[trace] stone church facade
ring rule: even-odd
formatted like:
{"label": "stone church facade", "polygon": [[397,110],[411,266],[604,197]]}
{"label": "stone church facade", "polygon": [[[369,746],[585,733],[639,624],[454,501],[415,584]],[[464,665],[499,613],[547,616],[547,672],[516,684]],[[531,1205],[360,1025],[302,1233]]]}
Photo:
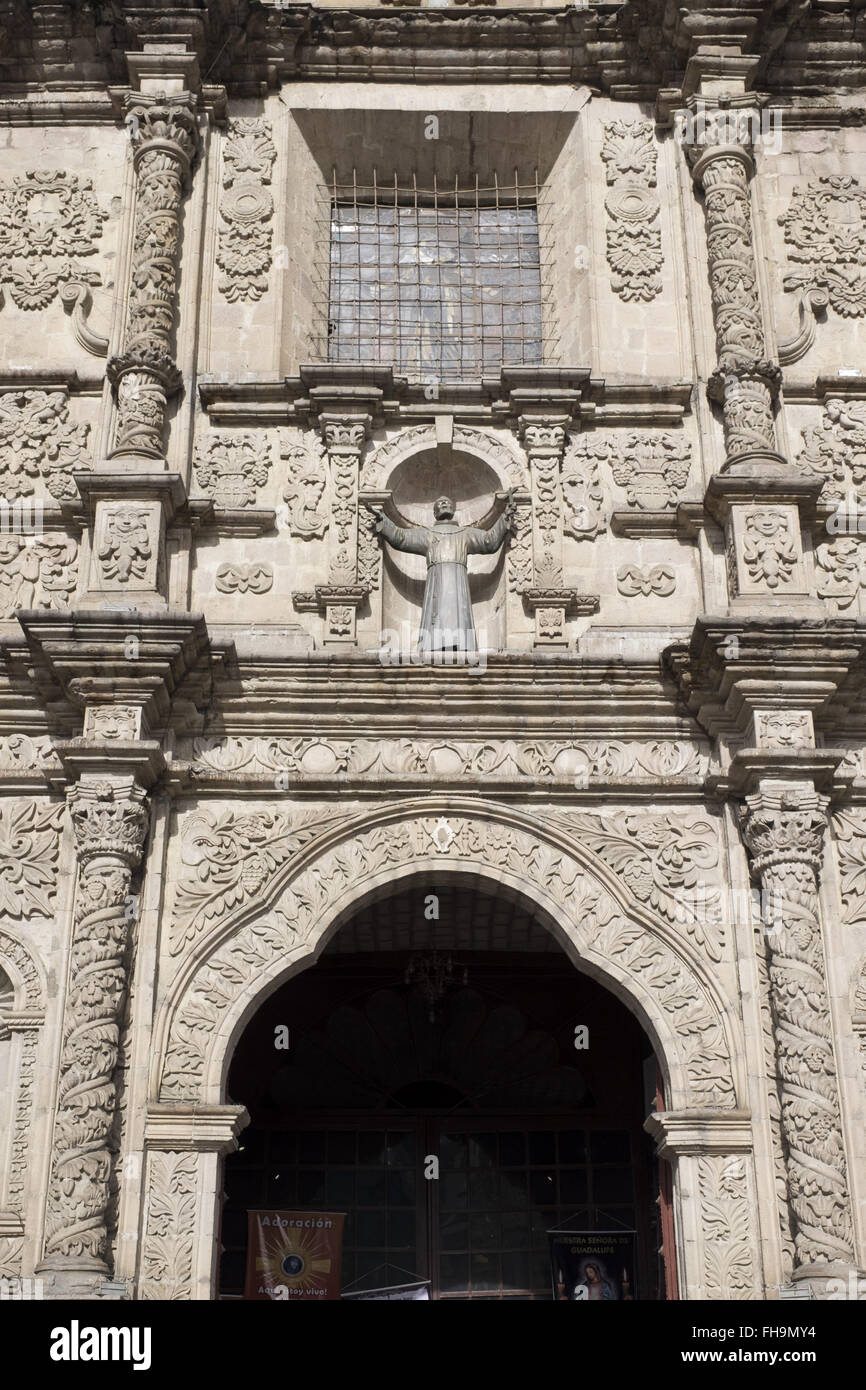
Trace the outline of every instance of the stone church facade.
{"label": "stone church facade", "polygon": [[[658,1064],[659,1098],[639,1117],[669,1180],[668,1297],[747,1300],[848,1289],[866,1260],[866,556],[859,499],[866,479],[866,25],[859,5],[489,4],[482,8],[300,3],[5,4],[0,166],[2,536],[0,540],[0,1275],[41,1281],[46,1298],[216,1298],[224,1167],[242,1142],[249,1114],[227,1079],[239,1038],[271,995],[319,961],[358,912],[405,889],[479,891],[539,924],[562,957],[638,1020]],[[510,499],[513,521],[504,550],[468,562],[478,651],[439,663],[416,652],[425,564],[383,545],[371,524],[377,508],[426,526],[443,491],[468,525]],[[480,247],[478,274],[452,277],[454,313],[440,310],[448,241]],[[473,968],[472,922],[458,955]],[[519,941],[499,940],[521,970]]]}

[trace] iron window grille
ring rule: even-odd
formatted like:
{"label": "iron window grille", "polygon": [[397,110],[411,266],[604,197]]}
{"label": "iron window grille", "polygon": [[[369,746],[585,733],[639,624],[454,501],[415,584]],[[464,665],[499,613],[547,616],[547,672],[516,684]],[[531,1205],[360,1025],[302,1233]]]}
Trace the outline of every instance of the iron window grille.
{"label": "iron window grille", "polygon": [[354,171],[351,184],[339,183],[335,173],[328,193],[330,249],[326,343],[320,356],[328,362],[393,366],[402,374],[416,380],[459,381],[495,374],[506,365],[539,365],[548,360],[545,328],[551,329],[548,307],[543,301],[541,191],[537,182],[503,184],[442,187],[435,178],[431,188],[385,183],[360,184]]}

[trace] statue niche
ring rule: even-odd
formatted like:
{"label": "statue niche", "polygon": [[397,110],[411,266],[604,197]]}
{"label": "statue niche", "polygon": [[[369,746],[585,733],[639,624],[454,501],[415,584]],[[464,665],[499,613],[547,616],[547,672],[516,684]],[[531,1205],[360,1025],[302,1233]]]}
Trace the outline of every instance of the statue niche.
{"label": "statue niche", "polygon": [[[436,637],[425,636],[421,629],[430,621],[436,576],[429,575],[430,546],[403,547],[407,528],[417,541],[441,528],[472,528],[471,539],[467,533],[469,602],[474,633],[468,640],[480,650],[502,650],[505,645],[505,542],[509,528],[506,496],[499,477],[485,462],[455,450],[446,462],[431,450],[403,461],[390,476],[386,485],[392,496],[383,508],[385,521],[370,519],[380,536],[383,557],[382,630],[399,649],[436,647]],[[454,518],[434,513],[434,501],[447,497],[454,502]]]}

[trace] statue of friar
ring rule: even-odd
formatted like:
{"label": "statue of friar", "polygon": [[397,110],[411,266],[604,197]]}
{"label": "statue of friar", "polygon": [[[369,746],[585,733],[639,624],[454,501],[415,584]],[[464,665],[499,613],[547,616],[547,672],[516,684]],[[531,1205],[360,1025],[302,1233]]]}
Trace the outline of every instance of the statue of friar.
{"label": "statue of friar", "polygon": [[[468,579],[467,558],[470,554],[489,554],[497,551],[513,527],[514,510],[513,489],[507,495],[497,494],[492,510],[477,526],[461,526],[455,520],[455,502],[448,496],[439,497],[433,504],[434,526],[398,526],[380,510],[376,512],[373,529],[397,550],[425,555],[428,567],[420,626],[419,651],[476,651],[476,641]],[[494,516],[498,517],[488,525],[484,524]]]}

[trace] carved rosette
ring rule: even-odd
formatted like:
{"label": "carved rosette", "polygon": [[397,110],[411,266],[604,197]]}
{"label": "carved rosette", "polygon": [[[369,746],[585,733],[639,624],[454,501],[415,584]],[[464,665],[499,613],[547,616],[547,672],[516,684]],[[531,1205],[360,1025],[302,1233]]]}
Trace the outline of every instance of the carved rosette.
{"label": "carved rosette", "polygon": [[752,870],[763,888],[771,1006],[775,1031],[776,1063],[796,1266],[835,1261],[851,1262],[853,1255],[851,1210],[832,1041],[817,888],[825,828],[827,799],[808,787],[764,787],[746,797],[740,828],[752,858]]}
{"label": "carved rosette", "polygon": [[169,100],[135,94],[127,101],[126,122],[133,142],[137,189],[128,316],[123,352],[108,363],[108,377],[116,388],[118,419],[113,454],[134,453],[158,458],[163,456],[167,398],[179,390],[180,374],[171,355],[175,322],[180,231],[180,208],[199,140],[192,96],[185,92]]}
{"label": "carved rosette", "polygon": [[754,168],[748,132],[755,127],[757,112],[740,110],[735,121],[727,111],[700,112],[700,139],[685,143],[693,177],[704,193],[710,283],[717,349],[717,368],[709,383],[710,395],[722,404],[725,442],[728,459],[747,452],[776,452],[772,405],[779,386],[780,368],[767,360],[752,231],[749,182]]}
{"label": "carved rosette", "polygon": [[107,1268],[107,1223],[112,1159],[110,1141],[116,1106],[115,1070],[118,1058],[120,1024],[127,984],[126,952],[132,875],[141,858],[147,825],[144,789],[137,785],[82,780],[67,793],[77,846],[79,869],[53,1146],[53,1163],[48,1195],[45,1250],[45,1264],[50,1267],[57,1261],[95,1270]]}

